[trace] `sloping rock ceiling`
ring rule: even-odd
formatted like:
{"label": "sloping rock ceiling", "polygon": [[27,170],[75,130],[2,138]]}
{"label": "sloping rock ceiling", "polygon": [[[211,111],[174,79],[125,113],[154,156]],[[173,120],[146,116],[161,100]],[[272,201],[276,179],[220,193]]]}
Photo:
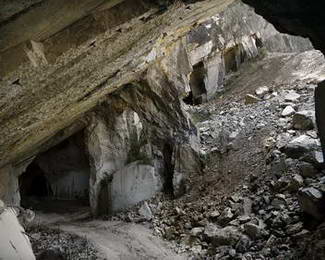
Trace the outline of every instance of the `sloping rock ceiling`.
{"label": "sloping rock ceiling", "polygon": [[[30,2],[23,6],[19,6],[20,12],[13,12],[2,18],[0,29],[1,40],[0,61],[0,110],[1,134],[0,166],[19,160],[38,152],[50,137],[57,135],[65,135],[61,130],[80,120],[83,115],[103,100],[111,93],[123,85],[137,80],[152,63],[168,53],[171,44],[185,34],[194,23],[199,23],[208,17],[225,9],[232,0],[206,1],[189,6],[181,4],[175,4],[167,10],[162,9],[161,5],[152,4],[152,1],[126,1],[115,5],[109,1],[94,1],[84,0],[77,3],[48,0],[39,2]],[[26,24],[27,20],[33,20],[33,26]]]}

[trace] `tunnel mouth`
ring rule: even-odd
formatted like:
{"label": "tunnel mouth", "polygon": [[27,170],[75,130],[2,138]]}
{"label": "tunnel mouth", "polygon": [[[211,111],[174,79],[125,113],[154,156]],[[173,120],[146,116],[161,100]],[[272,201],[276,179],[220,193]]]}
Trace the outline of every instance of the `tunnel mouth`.
{"label": "tunnel mouth", "polygon": [[188,105],[193,105],[191,106],[199,105],[205,102],[207,93],[206,88],[205,82],[206,72],[205,67],[203,62],[201,61],[193,66],[193,71],[190,76],[190,80],[189,82],[191,90],[185,98],[183,98],[183,102],[187,104]]}
{"label": "tunnel mouth", "polygon": [[63,213],[72,212],[85,207],[89,208],[89,188],[90,168],[88,159],[85,148],[83,134],[84,133],[80,132],[68,138],[45,152],[38,155],[28,166],[21,176],[19,176],[19,189],[22,207],[45,212],[52,212]]}

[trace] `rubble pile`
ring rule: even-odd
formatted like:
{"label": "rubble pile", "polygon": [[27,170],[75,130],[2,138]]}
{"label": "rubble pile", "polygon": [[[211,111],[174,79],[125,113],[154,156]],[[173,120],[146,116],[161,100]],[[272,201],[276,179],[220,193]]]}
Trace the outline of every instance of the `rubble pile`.
{"label": "rubble pile", "polygon": [[201,138],[201,156],[206,165],[203,175],[190,176],[192,189],[183,197],[178,199],[166,198],[166,194],[159,196],[126,213],[121,213],[118,217],[128,221],[147,222],[152,226],[154,233],[172,242],[177,253],[187,253],[194,259],[301,259],[310,253],[310,246],[321,247],[322,243],[316,243],[315,236],[321,237],[321,232],[313,232],[324,218],[324,205],[325,178],[323,174],[323,159],[315,125],[313,102],[313,91],[316,86],[311,82],[304,81],[290,85],[262,87],[249,94],[250,101],[254,96],[257,102],[247,102],[246,94],[240,101],[212,103],[188,108],[197,124]]}
{"label": "rubble pile", "polygon": [[47,228],[43,225],[39,226],[33,225],[27,229],[27,231],[32,244],[33,250],[38,260],[39,259],[58,259],[56,260],[65,259],[100,259],[98,251],[92,243],[86,238],[80,237],[76,235],[64,232],[58,227],[57,229],[51,228]]}

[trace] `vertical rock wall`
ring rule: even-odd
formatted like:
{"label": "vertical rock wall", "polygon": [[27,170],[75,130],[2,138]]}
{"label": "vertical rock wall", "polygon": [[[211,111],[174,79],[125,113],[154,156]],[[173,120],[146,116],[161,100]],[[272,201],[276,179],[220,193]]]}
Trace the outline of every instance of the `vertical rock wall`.
{"label": "vertical rock wall", "polygon": [[[86,141],[91,164],[90,193],[90,203],[94,214],[105,214],[124,209],[151,197],[168,185],[173,185],[173,179],[176,174],[180,180],[188,173],[179,169],[174,172],[174,163],[179,161],[181,155],[176,152],[178,146],[186,144],[188,157],[183,159],[198,158],[198,139],[195,128],[182,107],[176,82],[169,80],[168,75],[172,78],[174,74],[165,74],[164,65],[168,63],[176,68],[183,59],[171,57],[169,61],[165,60],[149,69],[144,80],[128,85],[110,97],[109,101],[99,106],[93,114],[91,124],[86,130],[87,136]],[[177,194],[181,193],[178,187],[184,184],[177,183],[174,187]],[[193,166],[196,170],[200,171],[200,164]],[[166,146],[171,148],[166,150]]]}

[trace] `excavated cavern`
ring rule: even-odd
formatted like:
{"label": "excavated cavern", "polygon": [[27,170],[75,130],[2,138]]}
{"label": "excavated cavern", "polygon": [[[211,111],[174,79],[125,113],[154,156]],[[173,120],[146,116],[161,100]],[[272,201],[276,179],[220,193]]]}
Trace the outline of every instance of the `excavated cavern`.
{"label": "excavated cavern", "polygon": [[[323,257],[321,229],[323,220],[323,165],[319,140],[324,144],[322,75],[324,67],[323,57],[312,48],[324,50],[321,14],[323,3],[299,1],[207,0],[199,1],[99,0],[64,1],[60,0],[0,1],[0,202],[0,214],[12,214],[12,208],[29,233],[36,257],[40,259],[61,245],[51,246],[43,232],[32,228],[34,223],[89,239],[94,245],[86,259],[106,259],[100,253],[113,259],[190,259],[194,257],[201,259],[262,259],[290,259],[303,247],[305,256],[316,248],[315,259]],[[10,239],[6,237],[11,231],[0,230],[0,258],[9,259],[17,251],[21,259],[35,259],[29,247],[15,236]],[[142,226],[135,230],[126,223],[140,223],[148,221],[156,234],[147,241],[142,236]],[[310,123],[307,128],[291,126],[291,117],[304,118]],[[161,237],[177,245],[173,251],[160,244]],[[63,245],[58,253],[79,260]],[[61,242],[84,253],[83,246]],[[26,223],[28,214],[35,215],[36,220]],[[91,222],[90,217],[105,218],[102,222]],[[316,106],[317,128],[312,116]],[[42,250],[34,247],[44,239]],[[298,242],[306,240],[306,249]],[[275,120],[270,114],[280,114]],[[304,36],[308,39],[282,33]],[[125,224],[115,224],[116,219]],[[313,90],[316,94],[314,107]]]}
{"label": "excavated cavern", "polygon": [[25,208],[57,210],[71,208],[78,205],[85,206],[89,205],[89,186],[90,168],[88,159],[83,142],[83,137],[82,132],[74,135],[46,151],[40,154],[28,165],[23,173],[19,177],[18,183],[21,200],[20,205]]}

